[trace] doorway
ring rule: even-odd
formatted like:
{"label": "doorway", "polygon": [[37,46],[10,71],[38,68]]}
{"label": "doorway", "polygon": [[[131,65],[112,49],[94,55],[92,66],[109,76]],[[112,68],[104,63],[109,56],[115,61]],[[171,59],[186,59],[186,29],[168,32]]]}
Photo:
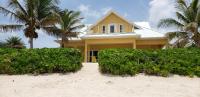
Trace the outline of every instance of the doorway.
{"label": "doorway", "polygon": [[98,51],[93,51],[93,50],[89,52],[89,62],[95,63],[98,62]]}

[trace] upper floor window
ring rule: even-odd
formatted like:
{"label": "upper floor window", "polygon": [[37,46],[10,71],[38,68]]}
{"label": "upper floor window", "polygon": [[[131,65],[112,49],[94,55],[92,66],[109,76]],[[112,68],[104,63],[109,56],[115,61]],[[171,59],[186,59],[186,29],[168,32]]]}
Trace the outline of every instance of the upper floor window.
{"label": "upper floor window", "polygon": [[102,26],[102,32],[105,33],[106,33],[106,26]]}
{"label": "upper floor window", "polygon": [[115,25],[114,24],[110,24],[109,30],[110,28],[110,33],[114,33],[115,31]]}
{"label": "upper floor window", "polygon": [[123,25],[120,25],[119,28],[120,32],[124,32],[124,28]]}

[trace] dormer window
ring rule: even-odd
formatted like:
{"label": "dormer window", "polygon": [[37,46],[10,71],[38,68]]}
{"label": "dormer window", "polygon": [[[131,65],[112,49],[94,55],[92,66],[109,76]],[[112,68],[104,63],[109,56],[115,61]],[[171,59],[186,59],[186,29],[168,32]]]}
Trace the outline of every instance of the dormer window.
{"label": "dormer window", "polygon": [[106,33],[106,26],[102,26],[102,32],[105,33]]}
{"label": "dormer window", "polygon": [[119,26],[120,32],[124,32],[124,28],[123,25],[121,25]]}
{"label": "dormer window", "polygon": [[115,29],[115,25],[114,24],[110,24],[109,26],[109,30],[111,31],[108,32],[113,33],[114,33],[116,28]]}

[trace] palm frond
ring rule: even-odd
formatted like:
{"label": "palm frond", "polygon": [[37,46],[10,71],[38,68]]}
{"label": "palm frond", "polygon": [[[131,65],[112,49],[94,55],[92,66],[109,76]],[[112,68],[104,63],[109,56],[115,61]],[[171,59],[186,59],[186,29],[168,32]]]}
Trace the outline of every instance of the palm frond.
{"label": "palm frond", "polygon": [[24,15],[28,15],[26,11],[23,7],[19,2],[18,0],[9,0],[9,5],[7,6],[11,6],[11,7],[16,9],[16,8],[20,9],[23,13]]}
{"label": "palm frond", "polygon": [[187,11],[188,6],[186,2],[184,1],[186,0],[177,0],[176,9],[180,12],[185,13],[186,9]]}
{"label": "palm frond", "polygon": [[191,5],[190,3],[190,7],[194,10],[192,11],[197,12],[199,3],[199,0],[192,0]]}
{"label": "palm frond", "polygon": [[84,25],[77,25],[73,27],[71,27],[69,31],[74,32],[75,31],[79,32],[81,31],[77,31],[80,29],[86,26]]}
{"label": "palm frond", "polygon": [[43,27],[43,28],[48,35],[52,36],[61,37],[61,35],[63,32],[63,31],[55,26],[51,27]]}
{"label": "palm frond", "polygon": [[36,0],[38,1],[37,4],[38,2],[36,12],[38,16],[37,18],[40,20],[44,18],[49,15],[51,15],[51,12],[54,11],[59,10],[59,7],[58,9],[57,5],[59,1],[60,0]]}
{"label": "palm frond", "polygon": [[177,38],[177,42],[176,40],[172,45],[173,48],[183,48],[187,46],[188,43],[189,45],[190,41],[191,40],[179,38],[178,40]]}
{"label": "palm frond", "polygon": [[181,6],[187,7],[187,5],[185,1],[186,0],[177,0],[178,5],[183,5]]}
{"label": "palm frond", "polygon": [[15,13],[5,8],[0,6],[0,13],[1,13],[6,16],[10,15],[11,20],[12,19],[15,18],[19,18],[19,16]]}
{"label": "palm frond", "polygon": [[198,33],[198,23],[194,22],[192,22],[188,23],[188,24],[184,26],[184,30],[187,31],[189,31],[195,34],[196,33]]}
{"label": "palm frond", "polygon": [[164,27],[171,27],[175,26],[179,28],[182,28],[184,25],[176,20],[171,18],[166,18],[168,19],[161,19],[158,25],[159,28]]}
{"label": "palm frond", "polygon": [[0,25],[0,29],[2,32],[6,32],[11,31],[12,32],[14,31],[18,31],[22,30],[24,26],[22,25]]}
{"label": "palm frond", "polygon": [[169,32],[165,35],[167,36],[169,40],[171,40],[175,38],[182,37],[183,38],[184,37],[188,37],[188,33],[187,32],[183,32],[178,31],[174,32]]}
{"label": "palm frond", "polygon": [[80,32],[66,32],[62,35],[64,35],[64,37],[68,38],[77,37],[79,33]]}
{"label": "palm frond", "polygon": [[6,47],[15,48],[21,48],[25,47],[25,45],[21,38],[15,36],[11,36],[13,37],[8,37],[10,38],[6,39],[5,45],[6,43]]}
{"label": "palm frond", "polygon": [[200,5],[197,12],[197,15],[195,19],[195,20],[198,24],[200,27]]}
{"label": "palm frond", "polygon": [[189,23],[189,21],[184,15],[179,12],[176,12],[176,14],[177,18],[185,23]]}
{"label": "palm frond", "polygon": [[46,17],[41,19],[40,21],[40,25],[43,27],[48,26],[52,26],[59,23],[60,21],[61,23],[61,19],[59,15],[60,14],[58,14],[54,12],[52,14]]}

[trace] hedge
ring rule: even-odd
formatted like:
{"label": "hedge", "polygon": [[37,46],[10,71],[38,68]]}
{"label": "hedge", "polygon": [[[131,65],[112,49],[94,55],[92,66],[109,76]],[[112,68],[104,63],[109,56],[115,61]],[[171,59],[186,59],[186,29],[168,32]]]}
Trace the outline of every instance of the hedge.
{"label": "hedge", "polygon": [[82,61],[82,57],[80,51],[76,49],[66,49],[62,48],[48,49],[49,48],[41,49],[6,49],[0,48],[0,74],[12,74],[10,75],[17,74],[34,74],[53,73],[60,73],[75,72],[81,69],[82,65],[81,63]]}
{"label": "hedge", "polygon": [[98,55],[99,59],[98,58],[99,62],[100,71],[103,73],[117,75],[135,75],[139,73],[144,73],[148,75],[164,76],[165,77],[169,76],[171,74],[175,74],[187,76],[191,76],[192,77],[196,75],[196,76],[200,77],[200,49],[196,48],[188,48],[186,49],[176,49],[156,50],[144,50],[124,49],[109,49],[100,51]]}

